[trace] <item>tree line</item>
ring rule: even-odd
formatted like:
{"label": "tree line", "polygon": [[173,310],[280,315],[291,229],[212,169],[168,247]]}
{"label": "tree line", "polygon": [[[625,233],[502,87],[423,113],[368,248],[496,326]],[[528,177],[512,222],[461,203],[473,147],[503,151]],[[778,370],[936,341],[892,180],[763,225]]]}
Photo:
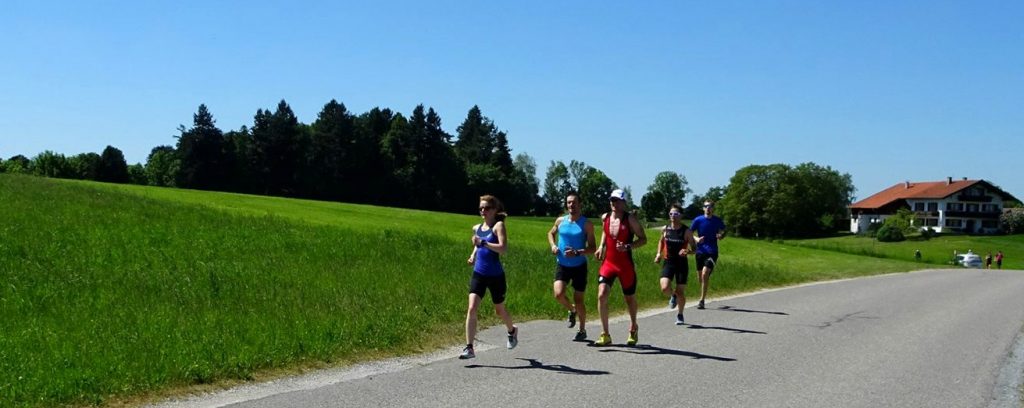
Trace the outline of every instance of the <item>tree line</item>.
{"label": "tree line", "polygon": [[[631,198],[631,187],[618,185],[606,173],[582,161],[551,161],[541,185],[535,161],[525,152],[512,157],[508,137],[474,105],[453,135],[446,132],[435,109],[417,105],[408,117],[388,109],[374,108],[357,116],[335,99],[325,104],[313,124],[301,123],[283,99],[274,110],[258,109],[250,126],[223,132],[206,106],[200,104],[190,127],[179,126],[176,144],[153,147],[144,164],[127,164],[121,151],[109,145],[100,154],[84,153],[68,157],[47,150],[30,159],[18,154],[0,163],[0,172],[36,174],[42,176],[303,198],[452,212],[473,212],[478,195],[491,194],[501,197],[510,213],[551,216],[562,213],[566,194],[573,190],[582,197],[584,214],[596,216],[608,210],[607,198],[610,191],[622,187]],[[649,221],[664,217],[672,203],[685,204],[684,217],[692,219],[703,213],[702,204],[706,199],[717,202],[717,214],[724,218],[733,234],[751,237],[800,237],[833,233],[839,220],[845,219],[854,190],[850,175],[811,162],[793,167],[785,164],[753,165],[739,169],[726,186],[717,186],[694,196],[684,175],[670,170],[658,173],[633,212]]]}

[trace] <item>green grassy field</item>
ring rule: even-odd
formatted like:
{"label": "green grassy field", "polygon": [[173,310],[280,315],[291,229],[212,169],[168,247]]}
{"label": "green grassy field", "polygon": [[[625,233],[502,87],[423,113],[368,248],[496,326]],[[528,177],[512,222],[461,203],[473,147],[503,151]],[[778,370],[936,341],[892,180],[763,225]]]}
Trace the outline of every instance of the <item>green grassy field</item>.
{"label": "green grassy field", "polygon": [[[0,406],[87,405],[160,394],[191,385],[250,380],[293,368],[342,364],[425,351],[461,343],[469,268],[464,262],[471,250],[470,228],[480,217],[335,203],[0,175],[0,321]],[[911,262],[739,239],[726,239],[711,292],[715,296],[795,283],[917,269],[922,265]],[[565,317],[550,294],[554,261],[544,238],[553,220],[514,217],[507,221],[511,251],[504,258],[510,289],[507,304],[515,320]],[[658,289],[653,244],[637,250],[640,305],[662,308],[665,300]],[[486,307],[482,322],[489,325],[498,321]],[[587,294],[587,305],[596,305],[594,282]],[[610,301],[617,312],[625,309],[620,295]],[[696,294],[696,284],[691,284],[687,296]],[[596,280],[596,264],[591,263],[591,276]]]}
{"label": "green grassy field", "polygon": [[[1004,255],[1003,269],[1024,269],[1024,235],[990,236],[942,235],[928,240],[909,240],[900,242],[884,243],[865,236],[850,235],[838,237],[808,240],[785,240],[784,244],[876,257],[913,261],[915,250],[920,250],[922,254],[922,262],[938,265],[948,265],[955,250],[963,254],[970,250],[984,258],[987,253],[991,253],[994,257],[997,251],[1002,251]],[[993,259],[993,268],[997,267]]]}

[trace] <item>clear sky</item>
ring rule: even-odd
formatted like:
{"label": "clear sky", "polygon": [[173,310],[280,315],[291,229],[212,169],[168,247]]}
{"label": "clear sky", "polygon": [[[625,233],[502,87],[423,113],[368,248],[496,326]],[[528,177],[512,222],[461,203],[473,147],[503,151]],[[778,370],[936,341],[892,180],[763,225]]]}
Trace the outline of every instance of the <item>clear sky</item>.
{"label": "clear sky", "polygon": [[253,1],[4,1],[0,29],[0,158],[51,150],[68,155],[101,151],[108,143],[122,150],[130,163],[143,162],[153,146],[175,144],[178,124],[190,125],[198,104],[206,103],[223,131],[251,125],[254,112],[286,100],[303,123],[312,123],[325,103],[335,98],[357,114],[380,105],[407,114],[419,103],[438,110],[446,130],[452,134],[474,104],[508,134],[513,154],[526,153],[536,159],[541,180],[551,160],[581,160],[606,172],[618,184],[631,187],[637,201],[660,170],[682,173],[697,194],[726,183],[738,168],[752,164],[815,162],[852,175],[858,200],[901,181],[937,181],[949,176],[987,179],[1020,198],[1024,196],[1019,160],[1024,159],[1024,1],[679,1],[649,2],[555,1],[275,2]]}

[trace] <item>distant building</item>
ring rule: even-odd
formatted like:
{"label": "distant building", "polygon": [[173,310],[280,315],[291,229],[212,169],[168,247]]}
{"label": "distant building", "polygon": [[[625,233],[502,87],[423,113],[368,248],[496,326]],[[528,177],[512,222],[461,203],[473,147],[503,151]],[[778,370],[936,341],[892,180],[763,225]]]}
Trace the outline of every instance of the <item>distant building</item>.
{"label": "distant building", "polygon": [[914,214],[914,225],[922,228],[929,228],[936,232],[953,232],[991,234],[999,231],[999,218],[1006,201],[1019,201],[1015,197],[985,180],[954,180],[950,177],[944,181],[934,182],[906,182],[897,184],[849,206],[851,215],[850,231],[854,233],[864,232],[871,224],[881,222],[887,217],[895,214],[899,208],[910,209]]}

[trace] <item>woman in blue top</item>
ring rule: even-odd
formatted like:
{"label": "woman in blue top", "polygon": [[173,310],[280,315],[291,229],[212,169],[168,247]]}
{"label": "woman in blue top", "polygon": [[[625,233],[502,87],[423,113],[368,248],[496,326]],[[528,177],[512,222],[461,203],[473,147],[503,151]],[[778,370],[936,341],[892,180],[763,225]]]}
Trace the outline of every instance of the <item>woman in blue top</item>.
{"label": "woman in blue top", "polygon": [[[593,252],[597,249],[593,223],[581,214],[580,196],[575,192],[570,192],[566,198],[567,215],[557,218],[548,234],[548,238],[552,254],[556,255],[557,261],[553,287],[554,298],[568,311],[568,327],[573,328],[579,318],[579,329],[573,340],[582,341],[588,337],[585,329],[586,315],[584,296],[587,284],[587,261],[586,254]],[[574,290],[574,304],[569,302],[565,294],[566,284],[571,284]]]}
{"label": "woman in blue top", "polygon": [[500,201],[495,196],[485,195],[480,197],[479,210],[483,223],[474,226],[472,240],[474,249],[467,261],[474,269],[469,286],[468,308],[465,329],[467,345],[458,358],[467,359],[475,357],[473,342],[477,331],[477,318],[479,305],[487,290],[490,290],[495,310],[506,326],[508,335],[506,348],[513,349],[518,343],[518,331],[505,307],[504,302],[507,287],[503,268],[499,256],[507,251],[507,242],[504,221],[507,215]]}

